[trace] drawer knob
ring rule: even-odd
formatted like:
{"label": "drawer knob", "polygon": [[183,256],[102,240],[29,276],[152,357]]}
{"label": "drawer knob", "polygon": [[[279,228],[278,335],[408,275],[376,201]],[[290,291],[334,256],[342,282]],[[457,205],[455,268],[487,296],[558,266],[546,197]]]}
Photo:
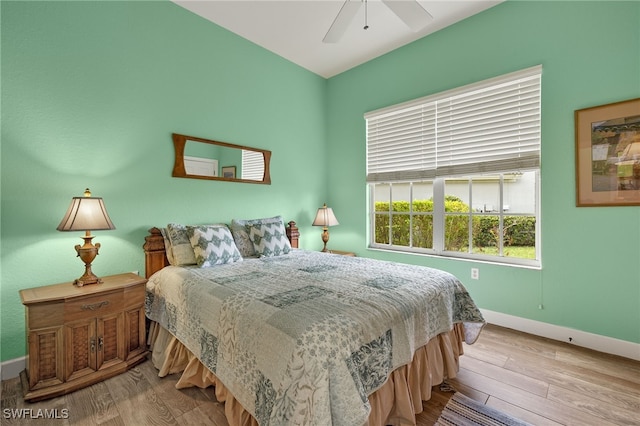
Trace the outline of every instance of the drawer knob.
{"label": "drawer knob", "polygon": [[109,301],[102,301],[92,304],[86,304],[81,306],[81,309],[84,310],[89,310],[94,311],[104,306],[107,306],[109,303]]}

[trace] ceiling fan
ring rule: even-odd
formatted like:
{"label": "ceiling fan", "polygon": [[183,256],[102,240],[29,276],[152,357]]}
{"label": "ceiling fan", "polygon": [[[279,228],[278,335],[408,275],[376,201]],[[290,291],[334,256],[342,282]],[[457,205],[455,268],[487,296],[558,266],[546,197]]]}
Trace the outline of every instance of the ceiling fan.
{"label": "ceiling fan", "polygon": [[[418,31],[426,26],[434,17],[428,12],[415,0],[382,0],[382,2],[390,9],[414,32]],[[335,43],[339,41],[363,4],[365,7],[365,22],[364,29],[368,29],[367,18],[367,0],[346,0],[337,15],[323,40],[324,43]]]}

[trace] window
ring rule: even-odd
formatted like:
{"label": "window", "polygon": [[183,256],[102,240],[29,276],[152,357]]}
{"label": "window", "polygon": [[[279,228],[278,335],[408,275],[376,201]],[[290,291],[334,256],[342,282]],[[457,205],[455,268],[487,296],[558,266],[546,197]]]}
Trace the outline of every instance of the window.
{"label": "window", "polygon": [[536,66],[525,70],[365,114],[367,130],[367,179],[369,190],[370,247],[534,266],[540,266],[540,212],[539,199],[541,66]]}

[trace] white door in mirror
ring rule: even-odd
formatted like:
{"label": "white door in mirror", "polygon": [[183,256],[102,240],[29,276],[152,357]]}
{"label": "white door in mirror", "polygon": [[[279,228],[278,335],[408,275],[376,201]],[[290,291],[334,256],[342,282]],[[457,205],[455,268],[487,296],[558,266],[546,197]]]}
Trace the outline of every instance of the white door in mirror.
{"label": "white door in mirror", "polygon": [[197,157],[185,156],[184,159],[184,163],[185,169],[187,174],[194,175],[203,176],[218,177],[218,160]]}

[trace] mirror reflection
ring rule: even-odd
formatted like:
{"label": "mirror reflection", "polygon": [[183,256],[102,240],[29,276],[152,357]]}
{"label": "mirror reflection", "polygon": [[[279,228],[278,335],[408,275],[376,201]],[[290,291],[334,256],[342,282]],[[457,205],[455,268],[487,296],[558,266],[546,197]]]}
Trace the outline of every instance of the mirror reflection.
{"label": "mirror reflection", "polygon": [[178,134],[173,134],[173,138],[175,153],[175,160],[173,172],[173,177],[181,177],[201,179],[233,181],[240,182],[270,184],[269,164],[271,152],[264,150],[196,137]]}

